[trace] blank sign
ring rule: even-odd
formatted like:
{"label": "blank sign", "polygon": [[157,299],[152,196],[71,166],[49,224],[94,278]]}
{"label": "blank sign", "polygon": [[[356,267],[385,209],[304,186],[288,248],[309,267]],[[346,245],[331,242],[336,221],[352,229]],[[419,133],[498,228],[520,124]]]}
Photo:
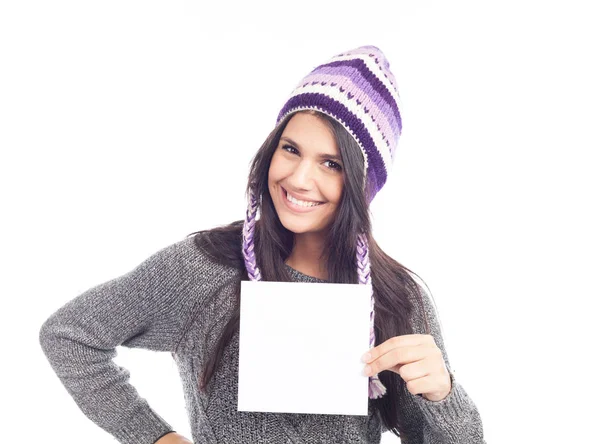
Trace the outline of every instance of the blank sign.
{"label": "blank sign", "polygon": [[358,284],[241,281],[240,343],[239,356],[238,411],[364,415],[368,415],[368,377],[361,374],[364,366],[360,358],[369,348],[371,286]]}

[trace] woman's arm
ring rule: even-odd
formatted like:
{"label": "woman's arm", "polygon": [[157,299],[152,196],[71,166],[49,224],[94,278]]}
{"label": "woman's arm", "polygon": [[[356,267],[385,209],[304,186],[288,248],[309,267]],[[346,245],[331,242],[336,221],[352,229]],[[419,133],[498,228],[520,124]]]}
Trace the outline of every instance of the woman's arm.
{"label": "woman's arm", "polygon": [[39,335],[40,344],[55,373],[85,415],[123,444],[154,443],[173,428],[158,414],[154,411],[129,382],[130,371],[113,363],[117,346],[135,347],[158,351],[174,352],[177,344],[203,291],[199,280],[210,279],[213,266],[200,255],[193,244],[193,239],[186,239],[160,250],[131,271],[117,278],[91,288],[67,303],[50,316],[41,327]]}
{"label": "woman's arm", "polygon": [[[457,381],[449,362],[442,335],[439,320],[433,303],[426,291],[422,288],[422,296],[425,313],[433,338],[440,349],[451,378],[451,391],[442,401],[431,401],[419,395],[413,395],[407,390],[405,382],[400,378],[401,383],[399,388],[401,401],[400,412],[403,416],[402,420],[410,432],[409,440],[402,443],[409,444],[485,444],[482,421],[478,409],[465,390]],[[421,334],[427,334],[419,301],[413,301],[414,306],[411,322],[414,333]]]}

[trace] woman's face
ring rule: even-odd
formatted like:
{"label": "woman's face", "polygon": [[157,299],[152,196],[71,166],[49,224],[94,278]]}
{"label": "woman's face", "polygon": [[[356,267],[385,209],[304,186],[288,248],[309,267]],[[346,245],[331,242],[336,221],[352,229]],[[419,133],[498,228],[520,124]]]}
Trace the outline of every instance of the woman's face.
{"label": "woman's face", "polygon": [[297,234],[312,233],[321,233],[331,224],[341,198],[343,183],[343,174],[340,154],[331,129],[317,116],[300,112],[292,117],[284,130],[271,160],[268,177],[269,192],[280,220],[284,227]]}

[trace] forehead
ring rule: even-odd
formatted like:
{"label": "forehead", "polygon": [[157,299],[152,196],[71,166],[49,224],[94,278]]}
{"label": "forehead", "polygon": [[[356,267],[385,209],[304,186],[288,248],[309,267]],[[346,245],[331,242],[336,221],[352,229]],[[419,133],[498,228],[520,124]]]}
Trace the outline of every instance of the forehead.
{"label": "forehead", "polygon": [[291,119],[286,126],[281,137],[285,137],[291,139],[298,144],[301,149],[313,151],[339,153],[333,131],[327,123],[320,118],[316,116],[304,113],[297,113]]}

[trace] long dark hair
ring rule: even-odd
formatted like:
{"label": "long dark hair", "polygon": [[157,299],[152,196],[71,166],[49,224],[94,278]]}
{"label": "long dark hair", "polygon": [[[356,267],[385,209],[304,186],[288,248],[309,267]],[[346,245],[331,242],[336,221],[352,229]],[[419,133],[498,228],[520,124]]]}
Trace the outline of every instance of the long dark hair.
{"label": "long dark hair", "polygon": [[[359,145],[341,124],[331,117],[313,110],[298,111],[319,116],[331,129],[338,145],[343,166],[344,184],[338,209],[327,235],[323,250],[328,270],[328,283],[358,283],[356,256],[357,235],[366,232],[368,242],[372,281],[375,303],[375,332],[377,345],[392,337],[412,333],[409,321],[413,308],[412,300],[418,300],[424,313],[419,286],[409,273],[416,274],[393,259],[384,252],[372,237],[370,216],[367,199],[370,190],[363,190],[363,176],[364,160]],[[284,262],[292,251],[295,235],[281,224],[268,189],[268,173],[271,160],[285,127],[294,114],[285,117],[269,135],[252,161],[247,190],[255,189],[259,196],[259,218],[256,223],[254,238],[257,263],[264,281],[291,281]],[[241,247],[243,219],[227,225],[207,230],[193,232],[195,244],[217,262],[240,270],[236,290],[236,308],[224,328],[214,352],[207,360],[200,379],[200,390],[204,390],[210,381],[222,357],[225,348],[239,327],[241,280],[248,280]],[[398,408],[400,404],[398,387],[402,381],[398,374],[385,370],[378,375],[388,393],[381,398],[369,400],[379,412],[382,420],[389,430],[398,436],[404,436],[405,431],[400,419]],[[424,316],[428,334],[430,329]]]}

